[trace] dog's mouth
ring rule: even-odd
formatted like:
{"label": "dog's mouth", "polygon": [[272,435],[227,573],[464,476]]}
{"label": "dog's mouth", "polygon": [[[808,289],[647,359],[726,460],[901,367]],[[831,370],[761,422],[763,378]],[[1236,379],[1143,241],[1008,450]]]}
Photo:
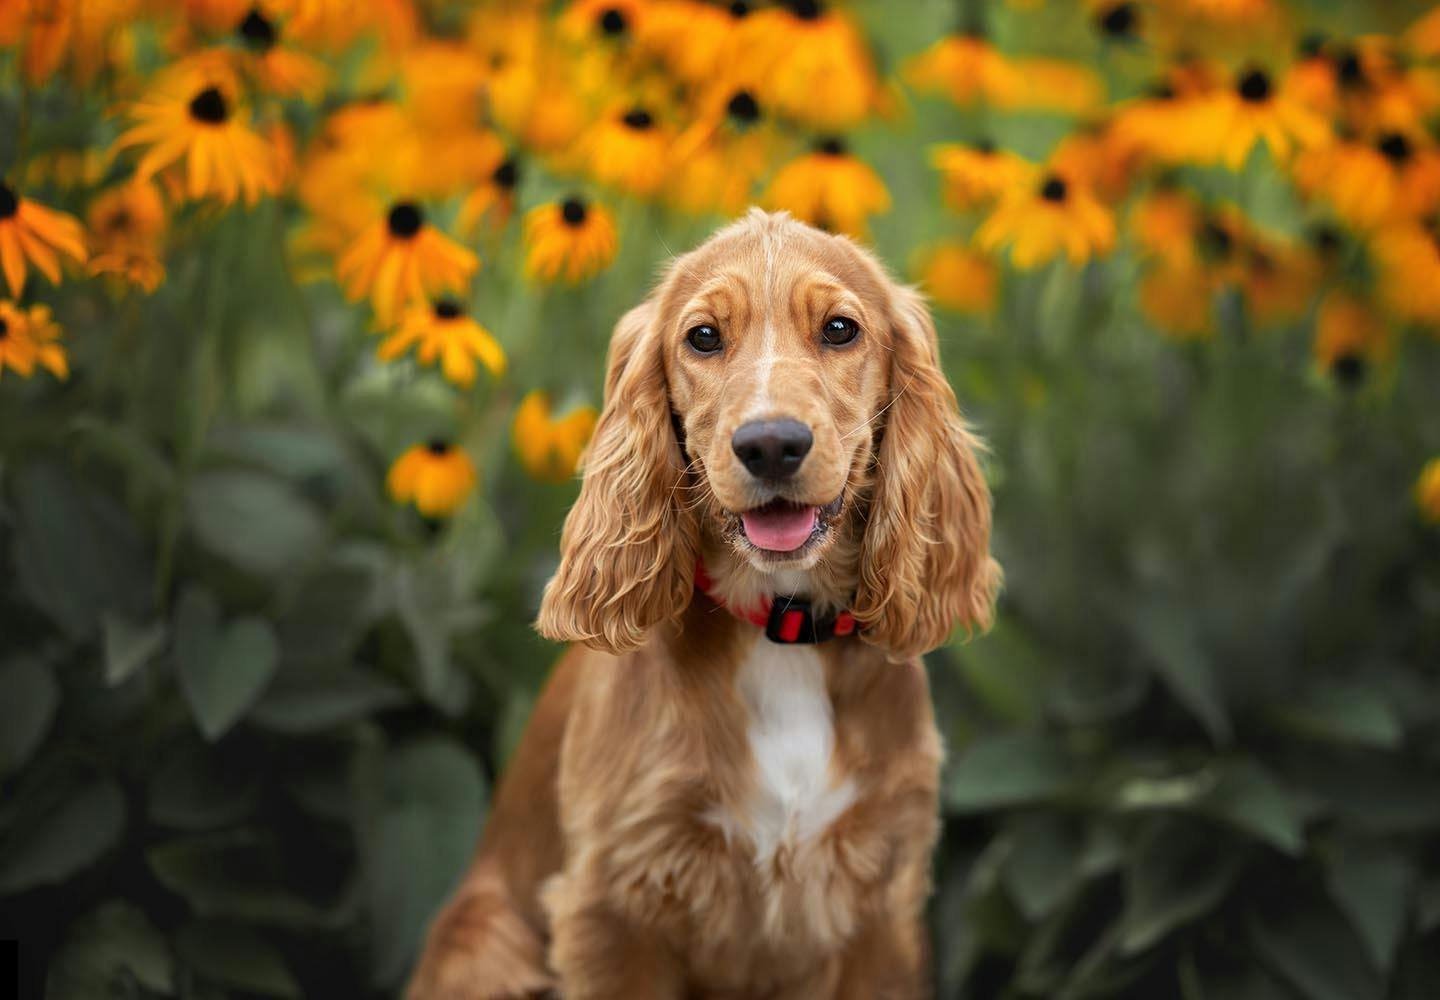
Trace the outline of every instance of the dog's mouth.
{"label": "dog's mouth", "polygon": [[757,550],[777,556],[795,556],[826,533],[840,508],[843,496],[838,498],[823,506],[799,504],[789,500],[777,499],[738,515],[740,530],[747,542]]}

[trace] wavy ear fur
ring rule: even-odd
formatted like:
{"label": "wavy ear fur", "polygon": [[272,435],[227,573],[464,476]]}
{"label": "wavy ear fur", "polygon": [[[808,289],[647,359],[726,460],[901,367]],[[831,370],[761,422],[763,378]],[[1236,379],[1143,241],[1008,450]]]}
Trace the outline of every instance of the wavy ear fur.
{"label": "wavy ear fur", "polygon": [[927,308],[917,292],[897,287],[891,292],[893,341],[890,402],[876,463],[876,477],[862,546],[860,578],[854,611],[864,628],[864,636],[899,661],[942,645],[958,621],[969,630],[989,627],[1001,571],[990,555],[991,498],[975,455],[980,444],[964,425],[954,394],[939,366],[937,334]]}
{"label": "wavy ear fur", "polygon": [[692,597],[699,531],[678,490],[686,465],[674,432],[653,301],[646,301],[621,318],[612,336],[607,371],[605,404],[584,462],[584,479],[579,497],[567,517],[562,536],[560,565],[544,591],[537,627],[545,637],[559,641],[578,641],[616,654],[639,647],[655,624],[680,617]]}

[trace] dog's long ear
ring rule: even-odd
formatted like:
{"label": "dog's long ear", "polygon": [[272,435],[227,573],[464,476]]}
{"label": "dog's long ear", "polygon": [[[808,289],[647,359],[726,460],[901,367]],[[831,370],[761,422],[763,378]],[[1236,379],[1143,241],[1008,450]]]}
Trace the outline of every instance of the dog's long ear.
{"label": "dog's long ear", "polygon": [[692,597],[699,530],[679,488],[686,464],[673,428],[653,298],[627,313],[616,326],[609,351],[605,404],[583,464],[584,478],[579,498],[567,517],[562,536],[560,565],[544,591],[537,627],[548,639],[578,642],[616,653],[637,648],[655,624],[680,617]]}
{"label": "dog's long ear", "polygon": [[927,308],[917,293],[895,285],[891,290],[890,322],[893,333],[889,405],[876,462],[875,482],[862,548],[859,583],[854,611],[867,639],[898,661],[942,645],[957,622],[969,629],[989,627],[1000,572],[990,555],[991,498],[975,455],[979,442],[965,427],[953,392],[939,366],[937,336]]}

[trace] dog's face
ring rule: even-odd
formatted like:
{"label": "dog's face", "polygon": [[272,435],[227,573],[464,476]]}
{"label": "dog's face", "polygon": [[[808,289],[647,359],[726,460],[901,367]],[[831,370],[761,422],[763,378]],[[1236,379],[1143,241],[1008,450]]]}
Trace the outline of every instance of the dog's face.
{"label": "dog's face", "polygon": [[953,395],[940,370],[934,328],[919,296],[893,282],[872,256],[844,237],[827,234],[778,215],[755,211],[675,261],[650,297],[621,320],[612,338],[604,408],[587,458],[581,495],[566,522],[559,570],[546,589],[538,627],[547,636],[619,651],[637,647],[658,622],[677,619],[692,599],[696,564],[701,549],[725,548],[753,574],[809,574],[854,587],[850,606],[867,640],[898,659],[940,645],[956,623],[987,624],[999,573],[988,553],[991,501]]}
{"label": "dog's face", "polygon": [[811,569],[831,551],[842,518],[852,513],[873,461],[874,428],[889,392],[888,287],[873,265],[850,243],[795,223],[731,228],[686,259],[657,303],[670,403],[683,430],[684,449],[695,477],[686,487],[703,532],[722,541],[760,571]]}

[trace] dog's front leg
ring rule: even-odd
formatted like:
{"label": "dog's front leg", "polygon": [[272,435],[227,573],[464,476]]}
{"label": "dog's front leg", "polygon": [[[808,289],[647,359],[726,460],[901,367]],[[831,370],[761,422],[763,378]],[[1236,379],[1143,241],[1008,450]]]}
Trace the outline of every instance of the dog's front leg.
{"label": "dog's front leg", "polygon": [[552,915],[552,942],[550,958],[564,1000],[680,1000],[684,995],[684,978],[680,962],[657,932],[633,924],[599,900],[558,906]]}
{"label": "dog's front leg", "polygon": [[923,920],[918,918],[907,920],[882,916],[869,924],[847,946],[842,958],[837,988],[831,995],[836,1000],[923,1000],[931,996],[926,957],[926,938]]}

